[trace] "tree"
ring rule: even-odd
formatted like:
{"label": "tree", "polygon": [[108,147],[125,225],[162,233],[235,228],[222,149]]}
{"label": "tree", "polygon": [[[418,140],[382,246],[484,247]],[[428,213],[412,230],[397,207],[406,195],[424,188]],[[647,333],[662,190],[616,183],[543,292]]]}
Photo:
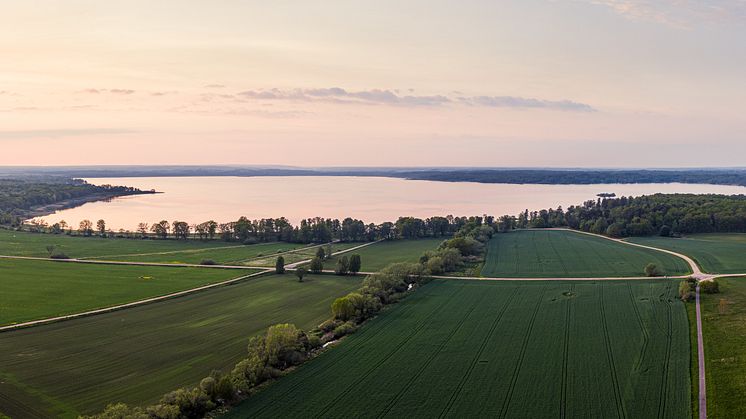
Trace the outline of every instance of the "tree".
{"label": "tree", "polygon": [[166,239],[168,235],[170,229],[170,225],[168,221],[164,220],[152,225],[151,229],[158,237],[162,239]]}
{"label": "tree", "polygon": [[355,312],[355,307],[352,301],[346,296],[336,299],[332,304],[332,312],[335,318],[341,320],[346,321],[350,319],[354,316]]}
{"label": "tree", "polygon": [[149,229],[149,224],[147,223],[142,222],[138,224],[137,230],[140,234],[142,238],[145,238]]}
{"label": "tree", "polygon": [[179,221],[174,221],[172,225],[174,238],[178,240],[180,239],[187,240],[189,235],[190,227],[187,222]]}
{"label": "tree", "polygon": [[668,226],[668,225],[664,225],[660,228],[659,235],[662,237],[670,237],[671,235],[671,227]]}
{"label": "tree", "polygon": [[330,259],[333,255],[332,245],[327,243],[325,253],[325,257],[326,259]]}
{"label": "tree", "polygon": [[79,230],[82,234],[86,236],[90,236],[93,231],[92,227],[93,227],[92,221],[86,219],[82,221],[81,221],[79,225]]}
{"label": "tree", "polygon": [[349,271],[349,261],[347,257],[348,256],[343,256],[337,260],[337,263],[335,269],[335,274],[338,275],[346,275]]}
{"label": "tree", "polygon": [[661,274],[660,273],[657,266],[654,263],[650,263],[645,266],[644,271],[646,276],[651,277],[659,276]]}
{"label": "tree", "polygon": [[361,256],[358,254],[354,254],[350,256],[348,269],[351,274],[356,275],[361,269]]}
{"label": "tree", "polygon": [[62,230],[66,230],[68,228],[68,224],[65,220],[61,220],[59,223],[59,225]]}
{"label": "tree", "polygon": [[285,270],[284,264],[284,257],[282,256],[278,256],[276,261],[275,268],[277,274],[284,274]]}
{"label": "tree", "polygon": [[307,270],[306,268],[301,266],[302,267],[298,267],[295,271],[295,275],[298,277],[299,281],[299,282],[303,282],[303,279],[306,274],[307,274]]}
{"label": "tree", "polygon": [[319,246],[316,253],[316,257],[322,260],[326,259],[326,255],[323,247],[321,246]]}
{"label": "tree", "polygon": [[317,274],[322,272],[323,270],[323,263],[322,259],[317,256],[312,259],[310,263],[309,268],[311,272]]}
{"label": "tree", "polygon": [[105,220],[101,219],[99,219],[96,224],[99,235],[103,237],[106,233],[106,225]]}

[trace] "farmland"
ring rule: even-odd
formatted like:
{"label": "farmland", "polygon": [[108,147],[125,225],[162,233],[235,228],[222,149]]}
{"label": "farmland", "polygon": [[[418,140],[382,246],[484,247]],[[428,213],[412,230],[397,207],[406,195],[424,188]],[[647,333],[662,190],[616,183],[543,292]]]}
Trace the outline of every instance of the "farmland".
{"label": "farmland", "polygon": [[167,301],[141,306],[135,308],[0,334],[0,405],[7,416],[42,417],[52,416],[75,417],[81,413],[94,413],[112,402],[122,401],[134,404],[154,402],[164,393],[185,385],[194,385],[214,368],[229,368],[244,354],[248,337],[266,329],[270,324],[290,322],[308,330],[328,318],[330,305],[333,299],[359,287],[361,279],[330,276],[308,276],[301,284],[291,275],[272,275]]}
{"label": "farmland", "polygon": [[228,417],[437,417],[655,417],[690,418],[689,333],[686,311],[676,296],[676,282],[663,280],[590,282],[540,281],[525,283],[450,280],[432,282],[393,309],[380,315],[356,334],[254,396],[229,413]]}
{"label": "farmland", "polygon": [[0,255],[46,257],[50,254],[46,246],[54,246],[54,252],[59,252],[73,258],[125,261],[166,263],[190,263],[197,264],[204,260],[209,259],[221,264],[241,264],[248,261],[302,248],[308,246],[302,244],[274,242],[245,245],[214,240],[210,241],[190,241],[142,239],[116,239],[93,237],[83,237],[10,231],[0,229]]}
{"label": "farmland", "polygon": [[[746,337],[746,278],[730,278],[728,279],[719,279],[721,294],[705,294],[701,296],[705,352],[708,408],[708,416],[718,418],[746,418],[746,407],[743,402],[743,394],[746,394]],[[697,327],[691,315],[692,327]]]}
{"label": "farmland", "polygon": [[[425,238],[416,240],[405,240],[385,241],[379,242],[352,252],[361,255],[362,266],[361,270],[365,272],[372,272],[377,271],[392,263],[401,262],[417,262],[422,254],[429,250],[435,250],[444,239],[440,238]],[[334,269],[338,258],[335,257],[325,262],[325,269]]]}
{"label": "farmland", "polygon": [[525,230],[496,235],[488,242],[486,258],[481,274],[486,277],[535,277],[539,278],[552,277],[627,277],[644,276],[643,268],[649,263],[654,263],[666,275],[681,275],[689,273],[688,265],[680,258],[664,253],[625,245],[601,238],[568,231],[544,230]]}
{"label": "farmland", "polygon": [[251,270],[206,269],[194,268],[137,266],[100,265],[28,260],[0,259],[0,325],[70,314],[124,303],[192,288],[202,285],[226,280],[255,272]]}
{"label": "farmland", "polygon": [[726,274],[746,272],[746,234],[731,233],[729,234],[699,234],[688,236],[684,238],[643,237],[628,239],[632,242],[671,250],[688,255],[696,261],[702,270],[706,272]]}

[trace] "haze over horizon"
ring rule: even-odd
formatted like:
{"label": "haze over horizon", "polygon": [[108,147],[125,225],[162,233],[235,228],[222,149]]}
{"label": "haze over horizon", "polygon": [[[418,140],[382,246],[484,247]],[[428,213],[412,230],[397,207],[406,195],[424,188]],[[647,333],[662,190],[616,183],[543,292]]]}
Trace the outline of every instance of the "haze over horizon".
{"label": "haze over horizon", "polygon": [[388,1],[260,2],[136,1],[118,4],[85,0],[43,1],[5,4],[0,20],[3,30],[0,43],[0,165],[193,164],[241,164],[307,166],[361,166],[608,167],[727,167],[744,165],[746,122],[746,42],[746,3],[738,0],[677,1],[609,0],[553,0],[437,2],[414,1],[403,4]]}

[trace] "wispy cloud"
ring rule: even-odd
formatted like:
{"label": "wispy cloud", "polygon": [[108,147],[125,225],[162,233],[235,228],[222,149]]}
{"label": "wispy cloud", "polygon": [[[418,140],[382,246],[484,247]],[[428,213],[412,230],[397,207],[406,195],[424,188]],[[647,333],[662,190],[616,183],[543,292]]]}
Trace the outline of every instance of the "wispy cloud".
{"label": "wispy cloud", "polygon": [[459,100],[463,103],[474,106],[496,107],[519,108],[541,108],[570,111],[593,112],[597,110],[588,104],[567,100],[559,100],[559,101],[509,96],[475,96],[473,97],[460,97]]}
{"label": "wispy cloud", "polygon": [[[243,99],[272,101],[277,100],[303,101],[310,102],[316,101],[323,102],[354,104],[383,105],[417,107],[439,106],[449,104],[490,107],[519,108],[539,108],[572,111],[596,111],[591,105],[568,100],[549,100],[509,96],[461,96],[400,94],[398,91],[377,89],[352,91],[337,87],[329,88],[295,89],[286,90],[274,88],[270,89],[248,90],[240,92],[236,96]],[[212,94],[209,98],[217,97]]]}
{"label": "wispy cloud", "polygon": [[135,93],[135,90],[129,89],[122,89],[118,88],[108,89],[88,88],[81,91],[82,93],[95,94],[109,93],[113,94],[126,95],[130,95]]}
{"label": "wispy cloud", "polygon": [[575,0],[608,7],[620,14],[630,18],[655,21],[676,26],[685,27],[698,23],[705,22],[746,21],[746,1],[742,0]]}
{"label": "wispy cloud", "polygon": [[137,132],[129,129],[108,129],[102,128],[100,129],[56,129],[34,130],[0,130],[0,139],[18,139],[41,138],[51,138],[72,137],[92,135],[104,135],[127,134]]}
{"label": "wispy cloud", "polygon": [[214,89],[221,89],[226,87],[225,85],[219,84],[209,84],[204,86],[205,88]]}

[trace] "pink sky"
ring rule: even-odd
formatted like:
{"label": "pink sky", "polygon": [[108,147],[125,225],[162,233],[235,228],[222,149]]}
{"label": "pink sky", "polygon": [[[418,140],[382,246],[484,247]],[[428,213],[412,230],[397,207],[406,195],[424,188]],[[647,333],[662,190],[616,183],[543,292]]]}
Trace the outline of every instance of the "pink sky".
{"label": "pink sky", "polygon": [[739,1],[718,0],[704,8],[701,2],[663,0],[659,2],[597,0],[424,2],[352,1],[304,2],[220,2],[220,6],[198,1],[123,2],[73,1],[18,2],[2,7],[0,46],[0,165],[83,164],[214,164],[517,166],[727,166],[744,165],[746,122],[746,44],[735,39],[746,39],[746,7]]}

